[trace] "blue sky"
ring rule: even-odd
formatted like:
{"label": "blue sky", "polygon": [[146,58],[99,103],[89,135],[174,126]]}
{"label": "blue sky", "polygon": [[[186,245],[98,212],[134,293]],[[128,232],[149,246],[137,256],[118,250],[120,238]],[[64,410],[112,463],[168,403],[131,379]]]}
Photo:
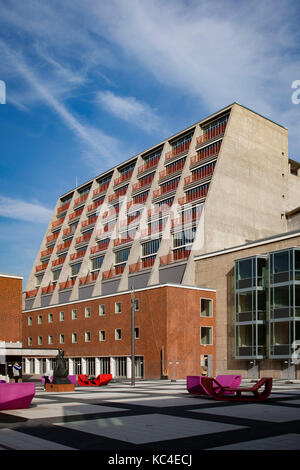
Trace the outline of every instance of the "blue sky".
{"label": "blue sky", "polygon": [[0,104],[1,149],[0,166],[0,271],[24,275],[24,289],[58,196],[75,187],[76,178],[80,184],[225,106],[236,101],[289,128],[289,156],[300,161],[299,105],[292,102],[292,84],[300,78],[299,28],[300,6],[298,1],[272,0],[226,1],[178,0],[70,0],[59,1],[25,0],[0,0],[0,79],[6,83],[6,104]]}

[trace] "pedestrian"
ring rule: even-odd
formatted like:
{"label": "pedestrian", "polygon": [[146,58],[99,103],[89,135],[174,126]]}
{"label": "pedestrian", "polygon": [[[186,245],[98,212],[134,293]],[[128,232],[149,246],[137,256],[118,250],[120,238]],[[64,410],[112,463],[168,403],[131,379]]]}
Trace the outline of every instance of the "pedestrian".
{"label": "pedestrian", "polygon": [[20,377],[20,373],[21,367],[18,363],[17,361],[16,361],[13,366],[13,375],[15,382],[16,383],[17,383]]}
{"label": "pedestrian", "polygon": [[44,390],[46,390],[46,384],[49,383],[50,383],[50,377],[54,376],[53,375],[53,370],[49,370],[45,372],[44,377],[45,380],[44,385]]}

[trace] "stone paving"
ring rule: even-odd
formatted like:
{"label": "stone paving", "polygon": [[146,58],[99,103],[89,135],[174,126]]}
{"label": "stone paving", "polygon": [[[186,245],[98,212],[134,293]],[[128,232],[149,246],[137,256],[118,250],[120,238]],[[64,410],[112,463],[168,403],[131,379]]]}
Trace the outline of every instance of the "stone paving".
{"label": "stone paving", "polygon": [[[95,388],[87,387],[76,387],[74,392],[58,393],[43,391],[41,384],[36,383],[36,394],[29,409],[0,411],[0,450],[44,450],[53,451],[68,450],[97,451],[104,452],[107,458],[125,455],[193,455],[202,451],[235,450],[279,450],[300,451],[300,383],[274,382],[272,393],[264,403],[243,403],[217,402],[212,399],[189,395],[183,380],[174,382],[166,381],[137,381],[134,387],[129,382],[111,383],[104,387]],[[144,457],[149,464],[150,460]]]}

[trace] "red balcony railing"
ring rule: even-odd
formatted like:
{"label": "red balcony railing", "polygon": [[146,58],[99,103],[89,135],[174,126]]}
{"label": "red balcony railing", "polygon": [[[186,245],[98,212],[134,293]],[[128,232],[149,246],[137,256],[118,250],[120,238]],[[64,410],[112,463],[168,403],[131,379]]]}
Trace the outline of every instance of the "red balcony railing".
{"label": "red balcony railing", "polygon": [[215,165],[209,165],[211,166],[206,166],[193,173],[193,174],[187,177],[185,177],[184,182],[184,186],[191,184],[193,182],[198,181],[204,178],[206,178],[212,175],[213,174]]}
{"label": "red balcony railing", "polygon": [[104,200],[104,198],[91,204],[87,207],[87,211],[88,213],[96,209],[103,204]]}
{"label": "red balcony railing", "polygon": [[168,160],[175,156],[180,155],[180,154],[185,152],[188,151],[191,143],[191,141],[190,141],[183,143],[184,144],[178,146],[165,154],[165,160]]}
{"label": "red balcony railing", "polygon": [[86,252],[86,250],[81,250],[77,252],[70,255],[70,261],[71,261],[82,258],[82,256],[83,258]]}
{"label": "red balcony railing", "polygon": [[111,216],[116,215],[120,212],[120,207],[118,206],[116,207],[114,207],[110,209],[104,213],[103,212],[102,219],[105,219]]}
{"label": "red balcony railing", "polygon": [[62,290],[67,289],[73,287],[76,281],[76,278],[75,278],[62,282],[59,283],[59,290]]}
{"label": "red balcony railing", "polygon": [[48,264],[48,262],[44,263],[40,265],[36,266],[36,272],[40,272],[45,270],[47,268]]}
{"label": "red balcony railing", "polygon": [[41,258],[43,258],[44,257],[52,254],[54,248],[52,247],[46,250],[43,250],[41,253]]}
{"label": "red balcony railing", "polygon": [[183,205],[193,201],[197,199],[202,199],[200,198],[206,197],[207,193],[209,188],[208,185],[204,185],[203,188],[200,188],[196,191],[183,197],[178,199],[178,203],[179,205]]}
{"label": "red balcony railing", "polygon": [[102,243],[100,243],[97,245],[93,247],[91,247],[90,253],[93,254],[97,253],[101,251],[103,251],[107,249],[109,245],[109,241]]}
{"label": "red balcony railing", "polygon": [[39,288],[37,288],[26,292],[25,295],[26,298],[31,298],[36,296],[38,292]]}
{"label": "red balcony railing", "polygon": [[69,206],[70,206],[70,202],[67,203],[61,206],[57,209],[57,214],[60,214],[68,210]]}
{"label": "red balcony railing", "polygon": [[81,209],[76,210],[72,213],[69,216],[69,220],[72,220],[78,217],[82,214],[83,210],[83,208],[79,208]]}
{"label": "red balcony railing", "polygon": [[92,224],[96,223],[97,219],[98,219],[98,215],[96,215],[94,216],[89,218],[84,221],[82,221],[81,225],[82,229],[84,227],[86,227],[90,225],[94,225]]}
{"label": "red balcony railing", "polygon": [[110,182],[109,181],[103,184],[93,191],[93,197],[94,197],[103,192],[106,191],[109,186]]}
{"label": "red balcony railing", "polygon": [[81,196],[76,199],[75,198],[74,205],[74,206],[78,206],[77,205],[86,201],[88,197],[88,194],[88,193]]}
{"label": "red balcony railing", "polygon": [[73,230],[72,227],[70,227],[63,230],[63,236],[65,236],[73,234]]}
{"label": "red balcony railing", "polygon": [[172,174],[182,170],[185,164],[185,160],[175,164],[175,165],[172,164],[166,167],[166,169],[159,172],[159,179],[162,179],[169,175],[173,175]]}
{"label": "red balcony railing", "polygon": [[149,175],[151,176],[145,178],[134,184],[133,183],[132,192],[133,192],[143,188],[144,187],[151,184],[153,180],[154,176],[154,174]]}
{"label": "red balcony railing", "polygon": [[49,284],[48,286],[44,287],[41,288],[41,295],[42,295],[46,294],[51,293],[55,290],[56,284]]}
{"label": "red balcony railing", "polygon": [[129,272],[130,274],[145,269],[152,267],[155,261],[156,255],[150,257],[143,259],[143,260],[133,264],[129,265]]}
{"label": "red balcony railing", "polygon": [[129,237],[114,240],[113,243],[114,247],[119,246],[121,245],[129,242],[133,242],[134,240],[134,238],[135,234],[132,235],[134,236],[127,236]]}
{"label": "red balcony railing", "polygon": [[152,160],[142,165],[138,168],[138,174],[140,174],[147,170],[151,168],[154,168],[158,164],[160,157],[160,155]]}
{"label": "red balcony railing", "polygon": [[61,218],[51,223],[53,224],[51,224],[52,228],[54,228],[60,226],[64,221],[64,217],[61,217]]}
{"label": "red balcony railing", "polygon": [[92,235],[92,233],[88,233],[90,234],[86,234],[82,236],[76,238],[75,243],[77,245],[84,242],[89,241]]}
{"label": "red balcony railing", "polygon": [[79,285],[83,285],[94,282],[97,280],[99,274],[99,270],[98,272],[95,272],[80,278],[79,279]]}
{"label": "red balcony railing", "polygon": [[185,249],[186,248],[183,248],[175,250],[174,249],[173,253],[169,253],[168,255],[162,256],[160,258],[160,266],[168,265],[169,264],[178,261],[186,259],[189,257],[191,250]]}
{"label": "red balcony railing", "polygon": [[50,243],[50,242],[55,240],[59,237],[59,233],[55,233],[55,234],[47,236],[46,239],[46,243]]}
{"label": "red balcony railing", "polygon": [[204,132],[204,134],[196,139],[196,145],[199,145],[205,142],[214,138],[218,137],[224,133],[226,128],[227,122],[223,122],[210,129],[209,130]]}
{"label": "red balcony railing", "polygon": [[73,241],[69,241],[58,245],[57,248],[57,252],[59,252],[69,248],[72,242]]}
{"label": "red balcony railing", "polygon": [[129,171],[129,172],[122,175],[114,180],[114,186],[115,186],[121,183],[130,179],[133,173],[133,170]]}
{"label": "red balcony railing", "polygon": [[124,272],[125,266],[123,265],[111,269],[102,273],[102,279],[104,280],[109,279],[122,274]]}
{"label": "red balcony railing", "polygon": [[171,228],[173,228],[177,227],[181,225],[185,225],[189,223],[195,222],[195,221],[199,220],[200,217],[202,212],[202,209],[194,213],[186,214],[182,213],[181,217],[178,218],[171,221]]}
{"label": "red balcony railing", "polygon": [[66,256],[64,256],[52,261],[52,267],[63,264],[66,258]]}
{"label": "red balcony railing", "polygon": [[192,156],[191,159],[190,164],[192,165],[196,163],[206,159],[210,157],[218,155],[221,145],[222,141],[219,141],[214,144],[208,146],[198,151],[197,155]]}
{"label": "red balcony railing", "polygon": [[179,182],[179,180],[175,181],[172,181],[169,183],[156,190],[153,191],[153,198],[156,198],[162,195],[175,190],[177,189]]}

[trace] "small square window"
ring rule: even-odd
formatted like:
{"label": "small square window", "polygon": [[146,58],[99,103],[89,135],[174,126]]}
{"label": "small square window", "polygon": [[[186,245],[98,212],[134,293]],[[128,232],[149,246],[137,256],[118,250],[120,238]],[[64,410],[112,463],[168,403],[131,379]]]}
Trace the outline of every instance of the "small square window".
{"label": "small square window", "polygon": [[53,322],[53,315],[54,314],[50,313],[48,315],[48,322],[51,323]]}
{"label": "small square window", "polygon": [[64,334],[60,334],[60,344],[64,344]]}
{"label": "small square window", "polygon": [[85,342],[90,342],[91,341],[91,337],[90,332],[85,332]]}
{"label": "small square window", "polygon": [[38,336],[38,345],[42,345],[42,336]]}
{"label": "small square window", "polygon": [[72,311],[72,320],[78,319],[77,318],[77,311],[78,310],[74,309]]}
{"label": "small square window", "polygon": [[115,305],[115,313],[121,313],[121,302],[116,302]]}
{"label": "small square window", "polygon": [[140,335],[139,337],[139,329],[137,326],[135,329],[135,339],[139,339]]}
{"label": "small square window", "polygon": [[42,324],[42,315],[38,315],[38,324]]}
{"label": "small square window", "polygon": [[28,318],[28,326],[32,326],[32,318],[30,315]]}
{"label": "small square window", "polygon": [[211,327],[201,327],[200,330],[200,335],[201,345],[212,345],[213,343],[213,328]]}
{"label": "small square window", "polygon": [[105,341],[106,335],[105,337],[105,332],[106,331],[102,330],[99,332],[99,340],[101,341]]}
{"label": "small square window", "polygon": [[65,312],[61,311],[59,317],[60,317],[60,321],[64,321],[64,313]]}
{"label": "small square window", "polygon": [[200,316],[203,317],[212,317],[213,315],[213,303],[212,299],[208,299],[202,298],[200,300]]}
{"label": "small square window", "polygon": [[99,308],[99,315],[101,316],[105,315],[105,305],[100,305]]}
{"label": "small square window", "polygon": [[121,340],[122,338],[122,334],[121,329],[115,329],[115,340]]}
{"label": "small square window", "polygon": [[91,315],[90,311],[90,307],[86,307],[85,310],[85,318],[90,318]]}
{"label": "small square window", "polygon": [[77,333],[72,333],[72,343],[77,343]]}

